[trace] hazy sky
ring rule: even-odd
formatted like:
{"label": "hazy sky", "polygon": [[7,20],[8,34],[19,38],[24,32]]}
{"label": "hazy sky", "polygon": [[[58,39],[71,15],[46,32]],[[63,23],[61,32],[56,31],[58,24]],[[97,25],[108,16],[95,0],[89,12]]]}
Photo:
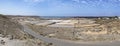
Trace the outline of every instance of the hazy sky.
{"label": "hazy sky", "polygon": [[52,16],[56,15],[60,16],[60,15],[64,16],[63,15],[69,16],[70,15],[83,15],[81,16],[87,15],[91,15],[89,16],[94,15],[92,16],[99,15],[120,15],[120,0],[0,0],[0,14],[5,14],[20,15],[39,15],[44,16],[48,15]]}

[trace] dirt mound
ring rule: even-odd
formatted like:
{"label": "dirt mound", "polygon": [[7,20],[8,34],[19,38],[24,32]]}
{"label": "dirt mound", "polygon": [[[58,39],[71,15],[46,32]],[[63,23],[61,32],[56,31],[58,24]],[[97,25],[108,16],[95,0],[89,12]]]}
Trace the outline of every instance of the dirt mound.
{"label": "dirt mound", "polygon": [[10,18],[3,15],[0,15],[0,33],[6,36],[9,35],[15,38],[21,38],[22,39],[27,37],[27,35],[22,31],[23,29],[21,25],[17,22],[11,19]]}
{"label": "dirt mound", "polygon": [[[71,21],[75,22],[74,25],[74,27],[53,27],[43,26],[35,24],[30,23],[31,21],[28,23],[27,24],[31,29],[37,33],[39,33],[41,35],[45,37],[56,38],[60,39],[73,40],[88,41],[109,41],[116,40],[120,39],[120,20],[118,19],[88,19],[84,18],[84,19],[79,18],[81,19],[77,20],[72,19]],[[29,20],[24,20],[20,22],[28,21]],[[70,21],[68,24],[71,23]],[[34,22],[36,21],[34,20],[33,20]],[[19,19],[18,21],[20,21]]]}

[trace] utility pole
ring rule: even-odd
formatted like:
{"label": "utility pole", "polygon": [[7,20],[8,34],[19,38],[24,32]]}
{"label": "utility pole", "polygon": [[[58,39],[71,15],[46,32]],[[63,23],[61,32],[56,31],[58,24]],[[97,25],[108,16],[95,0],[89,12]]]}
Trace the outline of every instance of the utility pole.
{"label": "utility pole", "polygon": [[74,26],[72,34],[73,32],[73,38],[77,37],[76,36],[76,30],[74,29],[79,28],[79,22],[80,24],[79,19],[78,17],[77,19],[74,20],[78,22],[73,24],[75,25]]}

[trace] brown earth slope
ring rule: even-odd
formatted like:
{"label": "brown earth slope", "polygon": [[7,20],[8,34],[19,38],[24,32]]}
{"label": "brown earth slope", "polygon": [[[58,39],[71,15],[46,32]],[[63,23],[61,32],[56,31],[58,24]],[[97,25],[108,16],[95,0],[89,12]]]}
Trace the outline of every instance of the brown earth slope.
{"label": "brown earth slope", "polygon": [[13,37],[14,38],[18,38],[22,39],[28,37],[28,35],[27,35],[22,31],[23,29],[21,25],[17,22],[15,22],[15,21],[10,19],[10,18],[3,15],[0,15],[0,33],[6,36],[9,35]]}

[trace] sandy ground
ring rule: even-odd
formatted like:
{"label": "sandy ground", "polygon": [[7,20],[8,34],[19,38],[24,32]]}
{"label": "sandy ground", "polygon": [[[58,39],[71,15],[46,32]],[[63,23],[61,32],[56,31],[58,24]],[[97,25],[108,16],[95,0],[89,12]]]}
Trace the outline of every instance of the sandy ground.
{"label": "sandy ground", "polygon": [[[11,40],[8,38],[4,38],[0,37],[0,46],[25,46],[25,42],[27,41],[17,40],[18,39]],[[6,42],[4,43],[2,43],[2,42],[3,39],[3,42]]]}
{"label": "sandy ground", "polygon": [[43,44],[38,45],[38,43],[42,43],[42,41],[37,40],[33,39],[29,39],[23,40],[16,39],[10,40],[11,39],[6,37],[4,38],[0,37],[0,46],[45,46],[47,45]]}

